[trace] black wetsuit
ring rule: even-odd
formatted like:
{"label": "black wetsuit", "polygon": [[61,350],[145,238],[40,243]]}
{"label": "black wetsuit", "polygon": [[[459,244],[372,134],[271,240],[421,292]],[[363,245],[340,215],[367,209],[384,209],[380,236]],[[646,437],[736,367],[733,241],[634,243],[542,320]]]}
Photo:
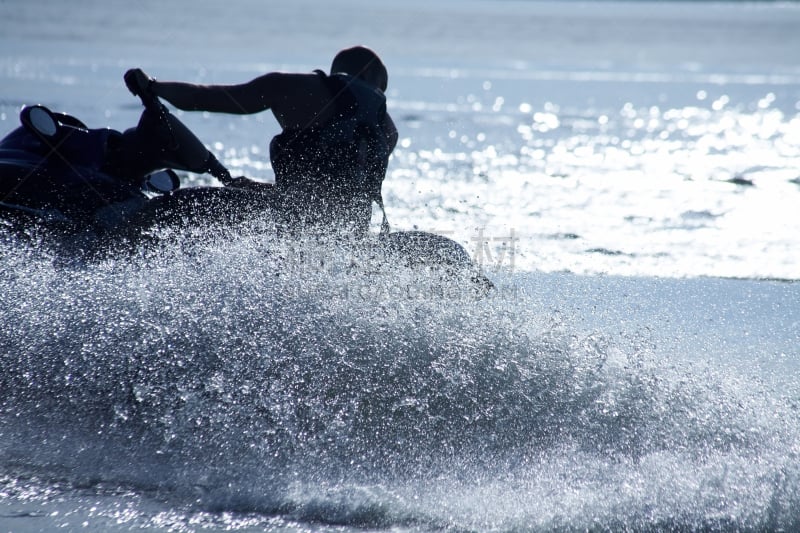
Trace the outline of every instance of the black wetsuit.
{"label": "black wetsuit", "polygon": [[276,179],[276,186],[285,223],[292,227],[312,226],[346,231],[355,235],[366,233],[371,217],[371,205],[374,200],[381,203],[380,194],[391,150],[383,129],[386,118],[386,102],[383,93],[348,75],[340,74],[329,76],[317,70],[333,97],[334,112],[331,119],[322,125],[303,129],[285,130],[274,138],[270,145],[270,155]]}

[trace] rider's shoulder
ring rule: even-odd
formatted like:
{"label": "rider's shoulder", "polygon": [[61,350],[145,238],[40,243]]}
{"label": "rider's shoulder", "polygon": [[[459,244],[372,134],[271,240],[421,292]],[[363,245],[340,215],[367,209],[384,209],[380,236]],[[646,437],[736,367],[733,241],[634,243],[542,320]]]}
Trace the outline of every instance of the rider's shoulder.
{"label": "rider's shoulder", "polygon": [[323,81],[314,73],[300,73],[278,72],[277,71],[264,74],[252,80],[249,85],[265,90],[281,92],[293,92],[323,86]]}

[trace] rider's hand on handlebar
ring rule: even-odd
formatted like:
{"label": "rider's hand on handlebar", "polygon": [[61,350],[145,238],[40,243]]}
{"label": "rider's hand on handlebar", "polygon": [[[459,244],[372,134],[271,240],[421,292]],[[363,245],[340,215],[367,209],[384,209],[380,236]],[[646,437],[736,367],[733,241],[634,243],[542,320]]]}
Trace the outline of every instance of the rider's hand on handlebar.
{"label": "rider's hand on handlebar", "polygon": [[149,76],[139,68],[127,70],[124,76],[124,80],[127,87],[135,96],[139,96],[152,95],[152,85],[155,79]]}

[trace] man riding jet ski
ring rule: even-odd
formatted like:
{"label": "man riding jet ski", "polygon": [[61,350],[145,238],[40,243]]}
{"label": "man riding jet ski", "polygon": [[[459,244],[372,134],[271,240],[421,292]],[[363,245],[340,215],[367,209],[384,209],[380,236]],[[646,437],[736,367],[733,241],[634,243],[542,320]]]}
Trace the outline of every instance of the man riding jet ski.
{"label": "man riding jet ski", "polygon": [[[164,167],[210,173],[224,183],[264,194],[287,230],[312,226],[321,229],[344,231],[355,237],[367,233],[373,200],[382,208],[381,187],[391,151],[397,142],[397,131],[385,108],[386,69],[376,54],[362,46],[340,51],[333,60],[330,76],[320,71],[309,74],[268,73],[240,86],[200,86],[176,82],[158,82],[135,68],[125,74],[126,86],[143,100],[145,108],[138,126],[121,133],[108,129],[89,129],[75,117],[51,112],[39,105],[21,112],[22,127],[0,142],[0,207],[28,214],[38,214],[51,221],[63,219],[106,227],[121,224],[146,202],[139,188],[146,175]],[[182,109],[254,114],[270,108],[284,131],[270,143],[270,154],[276,176],[274,188],[242,178],[235,180],[201,142],[159,102],[160,96]],[[160,176],[169,191],[174,176]],[[175,204],[173,197],[160,203]],[[384,212],[384,232],[389,231]],[[209,196],[225,196],[219,190]]]}
{"label": "man riding jet ski", "polygon": [[[318,70],[313,73],[268,73],[243,84],[203,86],[177,82],[159,82],[135,68],[126,75],[138,94],[149,93],[164,99],[182,110],[246,114],[271,110],[283,131],[270,142],[270,155],[275,175],[276,197],[288,227],[314,225],[345,227],[354,235],[365,234],[370,222],[372,201],[382,208],[381,187],[386,172],[389,156],[397,142],[397,131],[386,109],[387,70],[377,55],[367,48],[358,46],[340,51],[333,59],[330,75]],[[388,230],[384,212],[384,231]]]}
{"label": "man riding jet ski", "polygon": [[[311,74],[269,73],[242,85],[200,86],[176,82],[158,82],[135,68],[125,74],[126,85],[145,105],[138,125],[122,133],[109,129],[90,129],[78,119],[37,106],[23,108],[20,117],[22,125],[0,141],[0,227],[28,235],[33,227],[58,237],[91,234],[109,248],[118,249],[123,242],[136,244],[153,228],[236,224],[267,213],[283,236],[325,232],[391,254],[394,262],[449,268],[468,273],[468,279],[485,289],[492,286],[462,247],[449,239],[424,232],[390,232],[385,212],[379,239],[367,239],[373,201],[383,210],[381,191],[389,156],[397,141],[397,132],[386,110],[384,91],[387,83],[386,69],[373,52],[360,46],[341,51],[334,59],[330,76],[319,71]],[[284,130],[271,141],[270,153],[276,177],[274,185],[233,177],[214,156],[159,100],[160,96],[183,109],[248,113],[270,109]],[[174,169],[211,174],[227,186],[181,188]]]}

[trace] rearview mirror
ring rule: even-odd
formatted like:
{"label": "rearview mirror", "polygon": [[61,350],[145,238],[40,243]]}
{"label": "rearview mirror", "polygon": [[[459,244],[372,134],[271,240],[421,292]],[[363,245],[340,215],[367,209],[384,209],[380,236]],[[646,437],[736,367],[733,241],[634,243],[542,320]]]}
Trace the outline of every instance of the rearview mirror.
{"label": "rearview mirror", "polygon": [[166,169],[149,174],[145,179],[144,185],[144,189],[148,191],[163,194],[177,190],[180,186],[180,180],[176,173],[171,169]]}
{"label": "rearview mirror", "polygon": [[51,138],[58,132],[58,122],[50,110],[43,106],[38,105],[23,108],[20,114],[20,120],[23,125],[34,133],[42,137]]}

